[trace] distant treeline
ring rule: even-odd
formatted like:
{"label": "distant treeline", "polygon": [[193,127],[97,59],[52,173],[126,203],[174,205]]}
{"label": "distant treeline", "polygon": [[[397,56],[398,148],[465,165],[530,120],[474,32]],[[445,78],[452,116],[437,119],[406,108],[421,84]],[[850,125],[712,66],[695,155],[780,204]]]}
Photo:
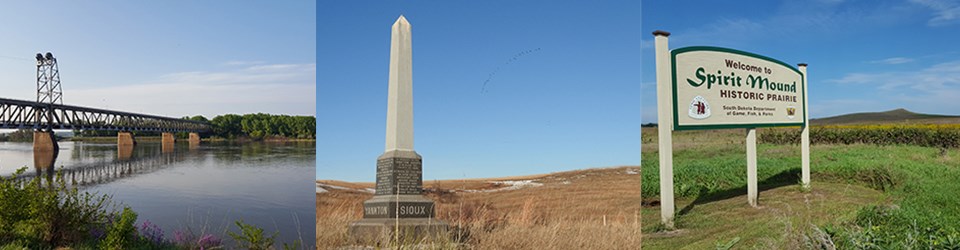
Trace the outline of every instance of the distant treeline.
{"label": "distant treeline", "polygon": [[[242,138],[258,139],[271,138],[281,138],[314,139],[316,132],[316,122],[315,117],[311,116],[274,115],[261,113],[240,115],[234,114],[219,115],[210,120],[201,115],[190,117],[182,117],[185,119],[210,123],[212,130],[200,135],[204,137],[215,137],[231,139]],[[76,137],[116,136],[117,131],[97,131],[93,130],[85,131],[73,130]],[[156,132],[135,132],[139,136],[149,136],[160,135]],[[188,133],[177,133],[177,137],[185,138]]]}
{"label": "distant treeline", "polygon": [[19,142],[32,142],[33,138],[33,133],[32,129],[21,129],[23,130],[18,130],[5,134],[0,134],[0,142],[4,141]]}
{"label": "distant treeline", "polygon": [[258,113],[241,115],[231,114],[217,116],[208,121],[204,116],[196,116],[187,118],[191,120],[210,122],[212,127],[212,135],[224,138],[251,137],[256,138],[275,137],[298,138],[311,139],[315,138],[316,132],[316,121],[314,116],[307,116],[270,115],[269,114]]}

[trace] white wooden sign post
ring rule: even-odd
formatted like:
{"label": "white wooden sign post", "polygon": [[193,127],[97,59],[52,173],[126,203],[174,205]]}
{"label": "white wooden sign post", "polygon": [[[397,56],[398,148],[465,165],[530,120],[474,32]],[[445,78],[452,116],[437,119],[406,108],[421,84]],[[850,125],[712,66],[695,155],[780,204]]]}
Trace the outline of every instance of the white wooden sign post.
{"label": "white wooden sign post", "polygon": [[757,207],[757,170],[756,127],[802,126],[802,182],[804,187],[809,187],[809,136],[807,103],[806,64],[800,64],[799,69],[775,59],[747,52],[727,48],[698,46],[670,50],[668,46],[668,31],[654,31],[655,43],[657,87],[661,215],[662,223],[668,228],[673,228],[675,206],[674,201],[672,149],[672,130],[722,129],[739,128],[746,129],[747,186],[748,202],[751,206]]}

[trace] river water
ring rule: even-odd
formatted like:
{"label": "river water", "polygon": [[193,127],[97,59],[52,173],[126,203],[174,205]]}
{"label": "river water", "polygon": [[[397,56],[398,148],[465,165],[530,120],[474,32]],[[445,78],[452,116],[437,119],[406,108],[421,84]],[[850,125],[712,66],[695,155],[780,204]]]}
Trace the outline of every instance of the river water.
{"label": "river water", "polygon": [[[239,220],[261,227],[268,233],[279,231],[277,243],[300,240],[307,249],[313,249],[315,234],[315,143],[293,142],[280,143],[268,142],[207,142],[195,147],[178,142],[172,151],[163,152],[160,142],[140,142],[131,149],[119,149],[116,143],[82,142],[59,142],[60,148],[53,165],[62,171],[68,183],[78,186],[82,191],[95,192],[112,196],[113,201],[130,207],[139,214],[138,225],[147,220],[160,226],[168,239],[174,238],[174,231],[210,232],[233,244],[226,231],[239,232],[233,221]],[[9,176],[21,167],[27,167],[26,175],[44,175],[51,157],[33,154],[32,143],[14,142],[0,142],[0,176]]]}

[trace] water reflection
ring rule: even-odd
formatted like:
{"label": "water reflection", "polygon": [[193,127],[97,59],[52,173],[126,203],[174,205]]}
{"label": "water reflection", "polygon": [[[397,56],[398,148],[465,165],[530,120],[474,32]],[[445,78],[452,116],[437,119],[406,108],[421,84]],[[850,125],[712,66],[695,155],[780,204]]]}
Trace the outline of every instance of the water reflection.
{"label": "water reflection", "polygon": [[188,158],[183,154],[171,152],[147,157],[132,158],[132,147],[130,152],[125,158],[122,151],[118,155],[119,160],[111,162],[92,163],[72,166],[68,168],[63,168],[55,169],[53,165],[57,154],[52,154],[53,158],[42,159],[41,158],[50,156],[44,153],[35,152],[35,159],[41,159],[36,162],[36,173],[32,174],[22,174],[19,178],[32,178],[38,176],[44,176],[49,183],[52,179],[58,170],[68,184],[82,186],[102,184],[125,178],[135,177],[137,175],[146,174],[172,166],[172,164],[183,161]]}
{"label": "water reflection", "polygon": [[50,151],[48,150],[41,150],[37,151],[35,150],[33,154],[35,174],[35,176],[42,176],[42,173],[47,173],[46,178],[47,182],[51,184],[53,175],[56,159],[59,154],[59,150]]}
{"label": "water reflection", "polygon": [[117,148],[118,152],[117,156],[118,160],[123,161],[129,160],[132,158],[134,149],[134,145],[130,144],[118,144]]}

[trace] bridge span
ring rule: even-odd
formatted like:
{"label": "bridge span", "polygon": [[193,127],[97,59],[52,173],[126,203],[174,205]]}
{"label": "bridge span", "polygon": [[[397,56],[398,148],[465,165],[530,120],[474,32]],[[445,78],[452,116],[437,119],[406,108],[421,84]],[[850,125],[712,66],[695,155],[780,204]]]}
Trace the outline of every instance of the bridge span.
{"label": "bridge span", "polygon": [[0,98],[0,129],[32,129],[36,130],[51,129],[111,130],[116,131],[143,131],[166,132],[205,132],[210,130],[209,124],[204,122],[174,118],[101,109],[68,105],[43,103],[30,101]]}

